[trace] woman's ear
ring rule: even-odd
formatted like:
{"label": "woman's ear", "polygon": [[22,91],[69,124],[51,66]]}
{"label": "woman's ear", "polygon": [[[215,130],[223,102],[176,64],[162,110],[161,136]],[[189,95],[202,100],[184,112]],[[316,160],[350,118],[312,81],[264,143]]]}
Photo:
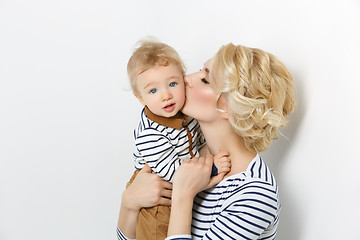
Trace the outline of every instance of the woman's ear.
{"label": "woman's ear", "polygon": [[228,112],[222,112],[221,115],[221,117],[228,120]]}
{"label": "woman's ear", "polygon": [[228,120],[228,112],[226,111],[222,112],[221,111],[220,115],[222,118]]}
{"label": "woman's ear", "polygon": [[225,119],[228,119],[228,102],[225,96],[223,95],[225,94],[220,94],[217,100],[216,105],[217,110],[220,112],[220,116]]}

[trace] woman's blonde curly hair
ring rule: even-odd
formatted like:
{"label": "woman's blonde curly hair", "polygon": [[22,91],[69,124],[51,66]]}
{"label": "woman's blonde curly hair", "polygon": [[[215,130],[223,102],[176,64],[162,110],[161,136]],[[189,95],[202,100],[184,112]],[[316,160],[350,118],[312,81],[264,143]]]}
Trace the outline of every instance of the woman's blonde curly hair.
{"label": "woman's blonde curly hair", "polygon": [[222,47],[213,58],[211,76],[220,86],[215,88],[225,97],[228,103],[228,116],[231,124],[236,133],[243,137],[247,149],[253,152],[263,152],[270,146],[272,141],[278,138],[279,128],[287,126],[288,122],[285,117],[293,111],[295,103],[293,78],[284,65],[276,57],[271,54],[255,48],[251,48],[240,45],[236,46],[231,43]]}

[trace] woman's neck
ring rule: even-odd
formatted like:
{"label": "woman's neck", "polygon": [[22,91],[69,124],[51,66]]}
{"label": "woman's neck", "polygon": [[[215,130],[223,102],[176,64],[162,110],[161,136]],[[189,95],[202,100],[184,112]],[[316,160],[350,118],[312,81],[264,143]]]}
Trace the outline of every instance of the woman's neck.
{"label": "woman's neck", "polygon": [[207,144],[209,150],[212,155],[216,155],[220,151],[225,151],[230,153],[231,165],[232,163],[231,171],[225,176],[230,176],[234,174],[242,172],[246,170],[249,164],[256,155],[257,154],[248,150],[245,145],[242,137],[237,134],[232,128],[228,120],[224,120],[213,124],[205,122],[199,122],[202,131],[206,140]]}

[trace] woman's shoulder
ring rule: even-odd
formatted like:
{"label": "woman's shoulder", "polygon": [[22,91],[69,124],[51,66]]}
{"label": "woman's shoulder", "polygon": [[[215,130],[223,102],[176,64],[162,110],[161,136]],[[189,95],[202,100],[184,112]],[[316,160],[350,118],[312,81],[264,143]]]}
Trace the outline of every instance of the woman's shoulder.
{"label": "woman's shoulder", "polygon": [[[245,229],[254,229],[254,225],[258,230],[257,236],[265,231],[276,230],[276,225],[279,214],[281,208],[276,181],[271,172],[258,155],[250,163],[246,171],[232,175],[226,178],[217,185],[198,194],[195,200],[194,205],[195,219],[201,219],[205,216],[212,215],[212,220],[215,218],[220,220],[214,224],[219,224],[221,229],[227,228],[233,233],[233,229],[246,235],[250,233]],[[203,223],[203,220],[196,220],[199,222]]]}
{"label": "woman's shoulder", "polygon": [[245,171],[233,175],[228,178],[225,178],[223,181],[227,184],[231,182],[236,182],[240,184],[244,182],[260,183],[264,183],[263,184],[277,187],[277,185],[275,177],[268,166],[267,165],[260,156],[258,153],[252,160]]}
{"label": "woman's shoulder", "polygon": [[222,180],[218,185],[214,187],[213,191],[222,193],[224,197],[231,198],[239,198],[241,195],[246,196],[253,194],[265,195],[271,198],[278,198],[278,186],[274,176],[269,168],[261,158],[258,154],[250,163],[246,171],[239,173],[233,175]]}

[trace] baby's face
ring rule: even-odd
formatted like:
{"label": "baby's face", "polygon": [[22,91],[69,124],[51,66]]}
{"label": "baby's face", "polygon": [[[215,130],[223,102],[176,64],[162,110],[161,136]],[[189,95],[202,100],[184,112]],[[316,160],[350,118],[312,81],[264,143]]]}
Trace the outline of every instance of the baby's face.
{"label": "baby's face", "polygon": [[165,117],[171,117],[175,115],[183,107],[185,100],[185,86],[182,73],[179,69],[175,64],[170,64],[167,66],[155,66],[138,75],[136,80],[137,88],[138,93],[136,95],[141,103],[145,106],[146,105],[154,114]]}

